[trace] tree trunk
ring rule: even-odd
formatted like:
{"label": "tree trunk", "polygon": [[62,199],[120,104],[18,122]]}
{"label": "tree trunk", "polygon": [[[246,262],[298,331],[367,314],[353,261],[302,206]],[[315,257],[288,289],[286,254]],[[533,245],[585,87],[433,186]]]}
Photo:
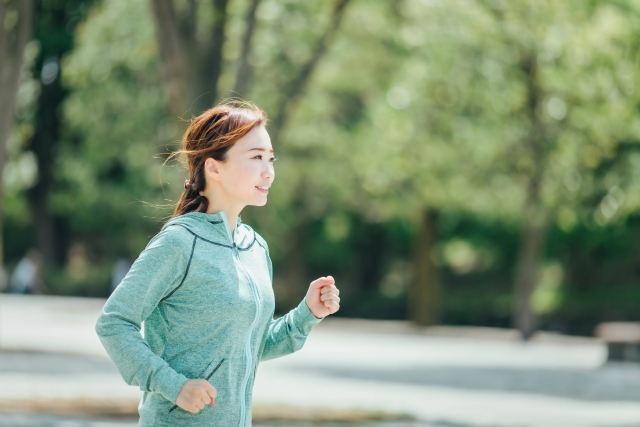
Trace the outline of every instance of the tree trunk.
{"label": "tree trunk", "polygon": [[[73,30],[79,21],[78,16],[69,14],[68,9],[63,2],[37,2],[36,15],[37,19],[35,38],[40,44],[41,48],[33,67],[33,77],[41,79],[41,87],[36,106],[33,135],[28,142],[27,148],[33,152],[37,160],[38,177],[34,186],[27,191],[27,197],[34,223],[37,247],[44,257],[45,264],[64,265],[67,249],[68,227],[60,227],[64,220],[53,215],[50,208],[50,197],[55,185],[55,178],[54,174],[58,150],[62,135],[63,118],[61,113],[63,103],[68,94],[61,81],[62,70],[59,59],[72,50],[74,45]],[[43,76],[42,72],[46,63],[58,65],[58,72]]]}
{"label": "tree trunk", "polygon": [[526,200],[522,216],[524,222],[518,258],[518,263],[515,282],[512,323],[521,332],[524,339],[528,340],[537,329],[537,319],[531,308],[530,300],[537,283],[537,271],[544,244],[544,232],[546,221],[546,215],[540,200],[540,188],[545,160],[545,154],[543,145],[545,130],[538,117],[538,107],[543,96],[542,92],[537,83],[537,65],[535,52],[530,52],[521,59],[521,69],[527,77],[527,108],[525,112],[528,116],[531,126],[526,142],[533,164],[528,180],[526,191]]}
{"label": "tree trunk", "polygon": [[414,258],[414,277],[408,295],[408,316],[410,320],[419,325],[433,325],[439,323],[441,319],[441,292],[437,269],[431,257],[432,249],[436,242],[436,235],[435,228],[437,216],[434,210],[425,210],[422,215],[421,226],[416,238]]}
{"label": "tree trunk", "polygon": [[[530,338],[536,329],[536,318],[530,307],[530,299],[537,283],[536,273],[544,245],[544,238],[547,220],[547,215],[540,201],[540,185],[546,161],[544,145],[546,130],[545,125],[538,119],[539,107],[545,95],[537,80],[537,63],[538,51],[534,50],[522,52],[519,66],[522,72],[526,77],[526,103],[523,112],[530,124],[529,134],[525,142],[529,152],[533,165],[528,175],[526,202],[522,214],[524,224],[521,235],[521,242],[518,258],[518,265],[515,279],[514,300],[512,307],[512,325],[520,330],[525,340]],[[510,38],[503,11],[492,7],[488,1],[480,2],[495,17],[499,28],[506,40]]]}
{"label": "tree trunk", "polygon": [[[152,0],[151,3],[156,31],[156,37],[160,55],[160,63],[162,83],[165,94],[167,108],[174,117],[188,119],[192,116],[196,116],[206,109],[212,107],[218,98],[217,85],[222,69],[222,57],[224,42],[228,0],[213,0],[213,15],[210,20],[211,26],[203,31],[197,30],[197,1],[191,0],[183,3],[181,8],[177,8],[173,0]],[[198,34],[206,34],[206,37],[198,38]]]}
{"label": "tree trunk", "polygon": [[538,281],[538,268],[544,244],[544,230],[540,225],[528,224],[524,229],[522,233],[518,257],[517,269],[515,281],[515,295],[513,309],[513,322],[515,327],[521,332],[524,339],[528,340],[537,329],[537,318],[533,312],[530,304],[531,298]]}
{"label": "tree trunk", "polygon": [[[4,264],[4,257],[2,233],[3,207],[3,186],[2,173],[6,162],[7,150],[7,143],[15,118],[15,107],[24,56],[24,48],[31,37],[34,17],[34,0],[18,0],[16,1],[0,1],[0,269]],[[17,20],[11,25],[7,16],[12,13],[17,13]]]}
{"label": "tree trunk", "polygon": [[[38,168],[38,179],[34,186],[27,191],[27,196],[33,218],[36,235],[36,240],[39,251],[43,254],[45,263],[56,263],[60,264],[64,262],[64,254],[58,254],[56,250],[56,242],[54,219],[49,209],[50,195],[53,187],[54,175],[54,166],[56,158],[56,150],[60,140],[61,134],[60,130],[61,124],[59,111],[66,94],[57,77],[55,82],[42,86],[36,109],[35,132],[29,143],[29,148],[36,156]],[[62,25],[62,31],[66,28]]]}
{"label": "tree trunk", "polygon": [[346,9],[349,0],[335,0],[334,7],[332,13],[332,17],[329,25],[321,36],[317,41],[315,47],[311,56],[308,60],[300,69],[299,73],[290,80],[290,83],[283,88],[282,102],[276,109],[275,113],[271,122],[270,131],[272,140],[277,140],[287,120],[289,113],[303,92],[318,64],[327,51],[330,43],[338,30]]}
{"label": "tree trunk", "polygon": [[172,0],[152,0],[151,2],[154,19],[155,30],[160,59],[160,67],[162,84],[165,95],[167,108],[175,118],[182,118],[189,109],[189,100],[186,95],[190,93],[188,83],[188,73],[187,52],[184,39],[191,40],[195,36],[190,32],[180,31],[180,24]]}
{"label": "tree trunk", "polygon": [[228,0],[213,0],[213,15],[211,18],[212,25],[210,30],[208,31],[209,37],[200,44],[196,45],[197,56],[190,61],[193,65],[193,70],[195,74],[192,79],[193,83],[192,89],[192,106],[193,113],[196,117],[203,111],[214,106],[218,101],[218,91],[217,87],[220,76],[222,72],[223,52],[223,48],[225,39],[225,28],[227,20],[227,8]]}
{"label": "tree trunk", "polygon": [[251,45],[256,24],[256,13],[260,0],[252,0],[245,18],[245,33],[243,39],[242,50],[239,61],[236,77],[235,87],[233,91],[235,96],[245,97],[249,89],[252,76],[252,70],[249,61],[251,54]]}

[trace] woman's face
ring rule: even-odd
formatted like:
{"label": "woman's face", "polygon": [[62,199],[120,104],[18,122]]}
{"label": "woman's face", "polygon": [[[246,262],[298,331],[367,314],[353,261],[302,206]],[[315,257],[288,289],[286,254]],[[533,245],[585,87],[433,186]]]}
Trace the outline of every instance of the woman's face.
{"label": "woman's face", "polygon": [[231,203],[243,206],[249,205],[260,206],[266,205],[268,190],[274,179],[274,153],[269,136],[264,126],[257,126],[237,141],[227,152],[226,162],[218,162],[210,158],[205,162],[205,170],[210,171],[217,171],[213,175],[217,182],[224,198]]}

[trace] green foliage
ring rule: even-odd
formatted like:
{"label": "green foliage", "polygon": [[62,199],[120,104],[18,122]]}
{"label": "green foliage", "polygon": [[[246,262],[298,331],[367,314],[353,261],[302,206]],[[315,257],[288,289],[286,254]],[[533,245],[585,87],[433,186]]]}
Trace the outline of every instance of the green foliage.
{"label": "green foliage", "polygon": [[161,219],[171,213],[170,209],[156,209],[145,204],[165,204],[165,197],[176,199],[176,193],[167,190],[164,184],[166,180],[179,181],[179,176],[174,167],[160,168],[167,151],[166,146],[179,139],[175,124],[167,118],[157,70],[157,52],[148,7],[144,2],[105,2],[96,8],[78,32],[78,44],[73,53],[63,61],[65,84],[74,91],[65,104],[65,117],[72,136],[65,142],[57,170],[62,189],[54,195],[53,206],[56,212],[72,218],[75,231],[87,239],[101,241],[103,254],[136,256],[157,228]]}
{"label": "green foliage", "polygon": [[[632,225],[640,204],[639,97],[638,37],[639,11],[636,2],[407,0],[393,3],[375,0],[350,2],[340,29],[301,98],[286,113],[288,118],[273,144],[279,158],[268,207],[246,209],[245,218],[269,240],[277,278],[287,267],[288,241],[282,237],[302,224],[307,234],[303,268],[306,276],[333,274],[344,286],[344,315],[403,317],[407,283],[412,279],[410,255],[418,219],[425,208],[437,209],[440,240],[432,254],[444,281],[445,321],[505,325],[510,314],[511,288],[519,231],[532,215],[550,227],[543,278],[531,304],[549,320],[568,312],[580,289],[606,289],[607,275],[622,267],[633,272],[638,262],[624,251],[634,251],[639,229]],[[65,135],[55,172],[58,185],[51,204],[52,212],[69,219],[75,241],[85,244],[90,272],[55,281],[60,292],[78,292],[86,286],[106,291],[109,263],[119,255],[136,256],[170,212],[182,188],[183,170],[173,164],[162,166],[168,150],[177,148],[182,124],[165,107],[151,14],[147,2],[101,1],[77,30],[75,50],[61,61],[65,85],[71,92],[64,109]],[[300,66],[312,56],[315,44],[329,20],[331,3],[265,0],[260,5],[252,55],[253,81],[248,97],[274,116]],[[230,2],[225,61],[218,92],[231,96],[244,26],[245,2]],[[29,180],[15,178],[7,192],[7,210],[12,218],[28,222],[20,195]],[[16,140],[29,133],[30,81],[26,78],[21,93],[24,115],[14,133]],[[526,211],[527,189],[533,179],[541,180],[536,212]],[[579,273],[584,262],[601,272],[593,282]],[[598,313],[598,299],[584,297],[584,312]],[[26,161],[16,149],[8,169]],[[619,284],[630,287],[636,278],[629,272]],[[612,229],[626,246],[613,245]],[[533,138],[540,142],[540,151],[534,150]]]}

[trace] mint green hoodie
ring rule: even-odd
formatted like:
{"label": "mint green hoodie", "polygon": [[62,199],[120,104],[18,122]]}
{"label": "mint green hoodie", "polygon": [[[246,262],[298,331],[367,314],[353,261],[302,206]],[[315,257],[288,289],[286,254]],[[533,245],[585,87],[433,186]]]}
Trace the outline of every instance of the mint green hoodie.
{"label": "mint green hoodie", "polygon": [[[252,228],[237,221],[233,237],[224,211],[212,214],[192,212],[170,219],[150,241],[106,303],[96,323],[96,333],[127,384],[139,386],[144,392],[139,409],[141,426],[223,426],[251,426],[251,394],[258,362],[286,355],[299,350],[313,327],[321,321],[312,314],[304,300],[297,307],[281,318],[273,320],[275,303],[272,288],[272,266],[266,242]],[[217,390],[216,407],[207,406],[196,415],[174,405],[183,384],[189,379],[207,379]],[[144,320],[144,337],[139,333]]]}

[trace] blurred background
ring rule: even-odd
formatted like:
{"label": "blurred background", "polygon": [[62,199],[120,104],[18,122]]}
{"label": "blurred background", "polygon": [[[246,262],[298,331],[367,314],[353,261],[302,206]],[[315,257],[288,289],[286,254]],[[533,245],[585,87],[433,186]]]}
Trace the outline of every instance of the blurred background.
{"label": "blurred background", "polygon": [[[640,317],[640,121],[640,2],[625,0],[335,0],[320,2],[292,0],[0,0],[0,214],[1,218],[0,287],[5,293],[47,295],[38,297],[1,296],[7,306],[24,307],[21,314],[52,300],[104,301],[151,238],[169,218],[182,191],[186,172],[178,162],[163,162],[178,147],[189,119],[230,96],[250,100],[267,112],[269,132],[278,158],[277,176],[266,207],[246,207],[241,216],[270,243],[278,315],[285,313],[302,299],[311,279],[332,274],[341,290],[341,308],[328,331],[341,330],[360,336],[385,324],[387,336],[433,337],[433,332],[486,344],[533,342],[553,335],[574,352],[571,342],[590,343],[588,367],[601,369],[609,341],[638,342],[640,334],[630,328]],[[5,309],[4,333],[30,335]],[[634,346],[621,350],[625,360],[636,359]],[[5,350],[17,341],[5,338]],[[23,351],[26,340],[10,351]]]}

